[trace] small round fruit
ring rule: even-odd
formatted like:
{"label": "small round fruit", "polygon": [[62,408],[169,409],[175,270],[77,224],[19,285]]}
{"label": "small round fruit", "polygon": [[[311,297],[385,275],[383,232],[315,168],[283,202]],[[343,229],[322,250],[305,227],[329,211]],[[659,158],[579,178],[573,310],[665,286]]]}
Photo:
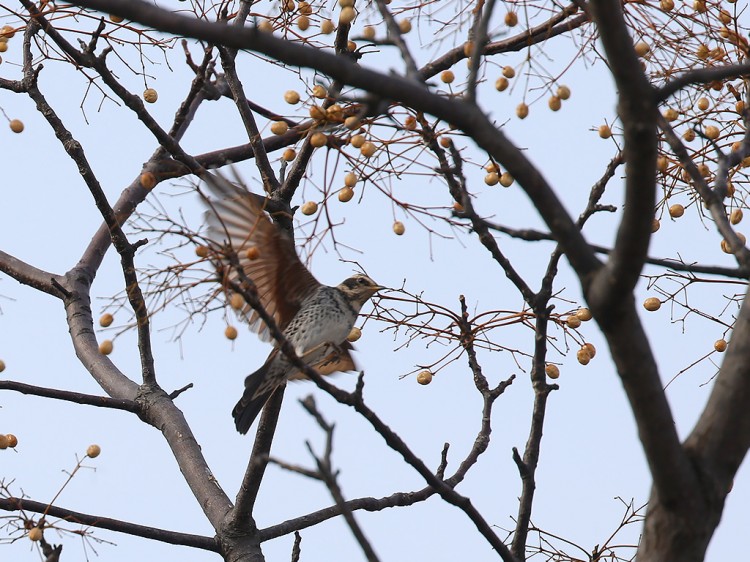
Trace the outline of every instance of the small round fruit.
{"label": "small round fruit", "polygon": [[581,319],[577,317],[579,316],[573,315],[571,315],[566,318],[566,325],[570,328],[575,329],[581,326]]}
{"label": "small round fruit", "polygon": [[156,102],[158,98],[158,94],[156,90],[152,88],[147,88],[143,93],[143,97],[146,102],[149,103],[154,103]]}
{"label": "small round fruit", "polygon": [[678,112],[674,109],[672,108],[668,108],[663,112],[663,116],[667,121],[671,122],[677,120],[679,116]]}
{"label": "small round fruit", "polygon": [[500,175],[499,182],[503,187],[509,187],[513,184],[514,180],[512,176],[509,172],[505,172]]}
{"label": "small round fruit", "polygon": [[517,12],[513,11],[508,11],[505,15],[504,20],[505,24],[509,27],[515,27],[518,23],[518,17]]}
{"label": "small round fruit", "polygon": [[669,162],[668,158],[664,156],[659,156],[657,159],[657,170],[662,173],[666,172],[668,168]]}
{"label": "small round fruit", "polygon": [[463,48],[463,52],[466,57],[471,57],[474,50],[474,45],[475,45],[473,41],[468,41],[464,43]]}
{"label": "small round fruit", "polygon": [[301,207],[301,211],[303,215],[309,216],[314,214],[318,211],[318,206],[316,202],[312,201],[306,201]]}
{"label": "small round fruit", "polygon": [[399,22],[399,28],[402,34],[406,34],[410,32],[412,29],[412,25],[410,20],[408,19],[404,19]]}
{"label": "small round fruit", "polygon": [[289,104],[293,105],[299,103],[300,99],[300,95],[297,91],[293,90],[287,90],[284,94],[284,100]]}
{"label": "small round fruit", "polygon": [[368,40],[372,41],[371,40],[375,39],[376,33],[375,27],[371,26],[365,26],[362,34],[364,39]]}
{"label": "small round fruit", "polygon": [[509,84],[509,83],[508,79],[502,76],[496,80],[495,85],[496,90],[501,92],[508,88]]}
{"label": "small round fruit", "polygon": [[361,126],[361,119],[357,116],[348,116],[344,121],[344,125],[347,129],[351,130],[355,130]]}
{"label": "small round fruit", "polygon": [[442,82],[448,84],[452,83],[455,79],[455,74],[450,70],[446,70],[442,72],[440,77]]}
{"label": "small round fruit", "polygon": [[651,231],[653,233],[657,232],[660,228],[660,223],[659,219],[655,218],[654,218],[652,222],[652,226]]}
{"label": "small round fruit", "polygon": [[400,221],[395,221],[393,224],[393,231],[396,235],[400,236],[404,234],[405,230],[405,225]]}
{"label": "small round fruit", "polygon": [[353,198],[354,194],[354,190],[350,187],[343,187],[338,193],[338,197],[339,201],[344,203],[349,201]]}
{"label": "small round fruit", "polygon": [[9,446],[9,440],[6,434],[0,434],[0,450],[4,450],[8,448]]}
{"label": "small round fruit", "polygon": [[354,5],[354,0],[338,0],[339,6],[340,8],[353,7]]}
{"label": "small round fruit", "polygon": [[599,136],[603,139],[607,139],[611,137],[612,136],[612,132],[610,127],[607,124],[599,126],[598,131]]}
{"label": "small round fruit", "polygon": [[569,87],[565,85],[560,85],[557,89],[556,95],[562,100],[567,100],[569,99],[571,95],[571,91]]}
{"label": "small round fruit", "polygon": [[2,360],[0,360],[0,372],[3,372],[5,370],[6,366],[5,362]]}
{"label": "small round fruit", "polygon": [[580,348],[577,352],[576,356],[578,361],[581,365],[586,365],[590,362],[591,358],[588,352],[585,348]]}
{"label": "small round fruit", "polygon": [[506,78],[510,79],[514,77],[515,75],[515,69],[511,66],[504,66],[502,70],[502,75]]}
{"label": "small round fruit", "polygon": [[6,52],[8,49],[8,45],[7,40],[5,41],[0,42],[0,52]]}
{"label": "small round fruit", "polygon": [[320,25],[321,33],[327,35],[333,32],[335,28],[335,24],[330,20],[327,19],[322,21]]}
{"label": "small round fruit", "polygon": [[588,352],[589,356],[593,359],[595,357],[596,353],[596,349],[594,345],[588,342],[583,344],[582,349],[584,349]]}
{"label": "small round fruit", "polygon": [[238,331],[235,327],[230,325],[225,328],[224,334],[226,338],[230,340],[234,340],[236,339],[238,335]]}
{"label": "small round fruit", "polygon": [[323,132],[317,132],[312,135],[310,139],[310,143],[313,147],[318,148],[325,146],[327,143],[328,138]]}
{"label": "small round fruit", "polygon": [[108,327],[112,324],[114,319],[112,314],[110,313],[105,313],[99,318],[99,323],[101,327]]}
{"label": "small round fruit", "polygon": [[697,102],[697,106],[699,110],[704,111],[708,109],[710,104],[708,99],[704,97],[701,97]]}
{"label": "small round fruit", "polygon": [[548,106],[551,110],[556,112],[557,111],[561,108],[561,98],[559,98],[559,97],[554,95],[549,98],[548,102]]}
{"label": "small round fruit", "polygon": [[43,533],[41,529],[37,527],[33,527],[33,528],[29,530],[28,536],[30,540],[35,542],[40,541],[43,537]]}
{"label": "small round fruit", "polygon": [[245,254],[247,259],[251,261],[257,260],[260,257],[261,253],[258,247],[256,246],[251,246],[246,250]]}
{"label": "small round fruit", "polygon": [[490,173],[494,172],[499,174],[500,172],[500,168],[498,164],[496,162],[490,161],[484,168],[486,172]]}
{"label": "small round fruit", "polygon": [[441,136],[439,142],[440,146],[447,149],[451,147],[453,143],[451,138],[448,136]]}
{"label": "small round fruit", "polygon": [[484,179],[485,184],[492,186],[496,185],[499,181],[499,177],[498,173],[494,172],[491,172],[486,175]]}
{"label": "small round fruit", "polygon": [[649,44],[644,41],[638,41],[634,47],[636,54],[640,57],[644,57],[650,52],[650,48]]}
{"label": "small round fruit", "polygon": [[695,138],[696,137],[695,132],[693,129],[686,129],[683,133],[682,138],[687,142],[692,142]]}
{"label": "small round fruit", "polygon": [[237,293],[233,293],[230,298],[230,305],[233,309],[238,310],[242,309],[245,305],[245,299],[241,294]]}
{"label": "small round fruit", "polygon": [[669,207],[669,213],[672,218],[679,218],[683,216],[685,211],[684,206],[680,204],[674,204]]}
{"label": "small round fruit", "polygon": [[742,100],[736,102],[735,106],[735,110],[738,114],[742,114],[744,112],[745,108],[745,102]]}
{"label": "small round fruit", "polygon": [[348,187],[354,187],[358,180],[358,178],[355,173],[349,172],[345,174],[344,179],[344,184]]}
{"label": "small round fruit", "polygon": [[732,252],[731,248],[727,240],[726,239],[722,239],[720,246],[723,252],[729,254],[733,253]]}
{"label": "small round fruit", "polygon": [[369,141],[365,141],[361,146],[360,151],[362,155],[368,158],[374,155],[377,150],[377,148],[375,144]]}
{"label": "small round fruit", "polygon": [[274,29],[272,23],[267,20],[263,20],[258,23],[257,27],[258,31],[265,33],[272,33]]}
{"label": "small round fruit", "polygon": [[313,87],[312,92],[313,96],[319,99],[325,99],[327,96],[327,91],[325,87],[319,84],[318,84]]}
{"label": "small round fruit", "polygon": [[560,375],[560,371],[558,367],[553,364],[549,363],[545,365],[545,372],[548,377],[552,379],[557,379]]}
{"label": "small round fruit", "polygon": [[693,4],[693,8],[696,12],[700,13],[704,13],[708,10],[706,0],[694,0]]}
{"label": "small round fruit", "polygon": [[95,458],[99,456],[101,452],[101,448],[100,446],[96,444],[92,444],[87,448],[86,455],[90,458]]}
{"label": "small round fruit", "polygon": [[196,245],[195,251],[196,255],[201,258],[207,258],[209,254],[209,250],[208,247],[201,245],[197,246]]}
{"label": "small round fruit", "polygon": [[278,135],[283,135],[288,131],[289,127],[287,122],[283,121],[276,121],[271,124],[270,130],[273,134]]}
{"label": "small round fruit", "polygon": [[343,121],[343,108],[338,104],[333,104],[326,109],[326,118],[330,120],[341,122]]}
{"label": "small round fruit", "polygon": [[350,140],[351,145],[355,148],[360,148],[365,144],[366,140],[364,136],[360,134],[359,134],[352,136]]}
{"label": "small round fruit", "polygon": [[303,0],[298,3],[298,13],[299,13],[303,15],[311,15],[313,11],[312,7],[309,3],[309,2]]}
{"label": "small round fruit", "polygon": [[720,340],[715,341],[714,346],[715,351],[722,353],[727,350],[727,344],[726,340],[722,339],[718,339]]}
{"label": "small round fruit", "polygon": [[139,179],[141,184],[145,189],[150,190],[154,188],[157,184],[157,180],[155,175],[151,172],[147,171],[147,172],[142,173]]}
{"label": "small round fruit", "polygon": [[0,30],[0,36],[4,37],[5,38],[11,38],[15,36],[15,30],[12,26],[8,25],[4,25]]}
{"label": "small round fruit", "polygon": [[417,126],[417,121],[415,117],[412,115],[408,115],[404,121],[404,126],[406,129],[411,131],[416,130]]}
{"label": "small round fruit", "polygon": [[291,148],[286,148],[282,154],[282,158],[285,162],[289,162],[293,161],[296,157],[296,152],[295,150]]}
{"label": "small round fruit", "polygon": [[109,16],[109,20],[113,23],[118,24],[124,21],[124,17],[118,16],[114,14],[110,14]]}
{"label": "small round fruit", "polygon": [[321,107],[317,105],[313,104],[309,109],[309,113],[310,117],[316,120],[321,121],[325,120],[327,116],[326,110]]}
{"label": "small round fruit", "polygon": [[310,26],[310,19],[308,16],[304,15],[300,15],[297,19],[296,23],[298,28],[302,31],[306,31]]}
{"label": "small round fruit", "polygon": [[353,7],[349,6],[345,6],[347,7],[342,8],[339,17],[339,23],[345,25],[351,24],[354,20],[356,16],[356,13]]}
{"label": "small round fruit", "polygon": [[9,448],[14,448],[18,445],[18,441],[17,437],[13,434],[7,434],[8,444]]}
{"label": "small round fruit", "polygon": [[668,12],[674,9],[674,0],[660,0],[660,7],[663,11]]}
{"label": "small round fruit", "polygon": [[361,329],[357,327],[353,327],[347,337],[347,341],[351,342],[355,342],[360,339],[362,334]]}
{"label": "small round fruit", "polygon": [[661,301],[656,297],[650,297],[645,299],[643,305],[646,310],[651,311],[658,311],[661,306]]}
{"label": "small round fruit", "polygon": [[108,355],[112,353],[113,349],[113,343],[111,340],[107,339],[102,341],[99,346],[99,352],[103,355]]}
{"label": "small round fruit", "polygon": [[421,385],[426,385],[430,384],[433,378],[433,374],[428,370],[425,370],[420,372],[417,376],[417,382]]}
{"label": "small round fruit", "polygon": [[704,133],[708,139],[714,140],[718,138],[720,134],[719,128],[713,125],[705,126]]}
{"label": "small round fruit", "polygon": [[592,315],[591,310],[585,307],[580,307],[576,313],[576,316],[583,322],[591,320],[593,316]]}
{"label": "small round fruit", "polygon": [[732,22],[732,17],[730,13],[726,10],[724,9],[720,9],[719,14],[719,19],[723,24],[727,25]]}
{"label": "small round fruit", "polygon": [[517,106],[516,111],[517,118],[524,119],[528,116],[529,112],[529,108],[527,104],[523,103],[522,103]]}
{"label": "small round fruit", "polygon": [[743,213],[742,209],[734,209],[731,213],[729,218],[732,225],[736,225],[740,223],[742,221],[743,217]]}
{"label": "small round fruit", "polygon": [[9,122],[9,126],[12,132],[17,133],[21,133],[24,129],[25,127],[22,121],[18,119],[13,119]]}

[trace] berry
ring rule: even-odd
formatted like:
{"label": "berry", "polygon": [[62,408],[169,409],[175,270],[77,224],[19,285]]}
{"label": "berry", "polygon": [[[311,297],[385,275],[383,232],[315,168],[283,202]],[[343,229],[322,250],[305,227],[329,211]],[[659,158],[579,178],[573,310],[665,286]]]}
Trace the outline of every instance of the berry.
{"label": "berry", "polygon": [[96,444],[92,444],[87,448],[86,455],[90,458],[95,458],[99,456],[101,452],[101,450],[100,446]]}
{"label": "berry", "polygon": [[425,370],[420,372],[417,376],[417,382],[421,385],[426,385],[430,384],[433,378],[433,374],[428,370]]}

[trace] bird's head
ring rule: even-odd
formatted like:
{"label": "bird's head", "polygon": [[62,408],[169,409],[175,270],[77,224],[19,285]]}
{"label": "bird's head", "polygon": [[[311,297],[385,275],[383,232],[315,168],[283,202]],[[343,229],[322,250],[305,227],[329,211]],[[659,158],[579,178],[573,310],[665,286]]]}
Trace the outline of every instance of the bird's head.
{"label": "bird's head", "polygon": [[384,288],[376,283],[366,275],[358,274],[347,279],[340,284],[338,288],[349,300],[358,309],[371,297],[378,291]]}

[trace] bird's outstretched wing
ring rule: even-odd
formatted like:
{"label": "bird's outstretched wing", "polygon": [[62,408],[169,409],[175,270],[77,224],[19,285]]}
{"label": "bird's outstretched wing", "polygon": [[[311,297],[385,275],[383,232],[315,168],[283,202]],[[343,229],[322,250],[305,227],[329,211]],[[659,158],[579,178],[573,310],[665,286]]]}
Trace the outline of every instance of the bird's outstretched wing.
{"label": "bird's outstretched wing", "polygon": [[[261,205],[262,198],[256,197],[246,189],[233,184],[218,175],[209,174],[204,179],[212,195],[204,201],[208,207],[206,214],[209,238],[212,242],[212,249],[219,255],[228,251],[236,252],[241,266],[245,273],[256,285],[261,304],[274,319],[282,331],[299,310],[301,302],[319,287],[320,283],[301,262],[296,252],[293,239],[274,224]],[[263,340],[269,341],[271,337],[267,327],[258,314],[246,305],[239,313]],[[221,270],[226,280],[237,280],[239,273],[224,260]],[[257,257],[250,259],[247,251],[251,248],[257,248]]]}

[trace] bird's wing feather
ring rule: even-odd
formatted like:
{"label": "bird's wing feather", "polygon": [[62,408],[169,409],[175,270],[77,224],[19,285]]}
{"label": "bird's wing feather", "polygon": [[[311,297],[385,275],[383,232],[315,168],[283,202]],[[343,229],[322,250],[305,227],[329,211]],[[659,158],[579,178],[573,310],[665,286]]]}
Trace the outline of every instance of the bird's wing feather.
{"label": "bird's wing feather", "polygon": [[[298,311],[303,300],[321,285],[300,260],[295,249],[293,239],[276,226],[262,208],[259,198],[219,176],[209,175],[205,178],[212,196],[206,201],[209,208],[206,213],[209,237],[213,244],[213,249],[219,253],[229,251],[235,251],[243,270],[256,286],[261,303],[266,311],[273,317],[282,331]],[[247,305],[238,313],[263,340],[269,341],[271,337],[267,327],[255,311]],[[237,281],[238,273],[225,262],[220,269],[226,280]],[[249,260],[246,250],[251,247],[258,248],[258,259]]]}

